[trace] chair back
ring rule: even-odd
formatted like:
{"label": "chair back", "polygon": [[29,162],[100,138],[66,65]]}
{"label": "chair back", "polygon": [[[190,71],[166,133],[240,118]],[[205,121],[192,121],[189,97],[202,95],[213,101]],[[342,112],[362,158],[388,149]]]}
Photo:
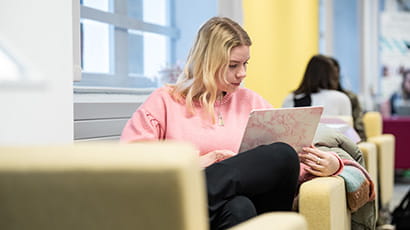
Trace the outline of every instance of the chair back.
{"label": "chair back", "polygon": [[25,147],[0,147],[0,225],[3,230],[20,229],[60,229],[97,229],[101,230],[124,229],[169,229],[178,230],[199,229],[203,230],[208,229],[208,221],[204,177],[200,168],[196,151],[192,146],[178,143],[159,143],[126,144],[77,144],[65,146]]}
{"label": "chair back", "polygon": [[382,134],[383,125],[381,113],[376,111],[368,111],[370,112],[366,112],[363,116],[363,121],[365,129],[366,136],[369,138],[369,137],[373,137],[378,136]]}

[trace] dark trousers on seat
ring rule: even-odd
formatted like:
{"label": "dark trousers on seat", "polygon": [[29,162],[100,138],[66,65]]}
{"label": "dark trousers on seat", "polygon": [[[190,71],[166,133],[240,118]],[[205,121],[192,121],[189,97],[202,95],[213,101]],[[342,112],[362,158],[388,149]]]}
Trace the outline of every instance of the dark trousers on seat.
{"label": "dark trousers on seat", "polygon": [[208,204],[211,230],[226,229],[262,213],[273,211],[290,211],[292,207],[292,203],[296,192],[299,173],[299,159],[297,154],[293,148],[284,143],[274,143],[269,145],[263,145],[242,153],[218,163],[213,164],[205,169],[208,197]]}

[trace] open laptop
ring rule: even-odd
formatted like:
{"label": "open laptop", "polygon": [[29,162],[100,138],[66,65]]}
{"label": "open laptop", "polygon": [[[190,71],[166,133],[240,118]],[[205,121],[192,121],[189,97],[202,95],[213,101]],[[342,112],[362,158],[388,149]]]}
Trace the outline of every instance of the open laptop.
{"label": "open laptop", "polygon": [[302,147],[306,147],[311,145],[319,122],[323,111],[323,106],[311,106],[309,107],[277,108],[278,109],[260,109],[251,111],[242,140],[239,152],[243,152],[261,145],[268,144],[275,142],[285,142],[292,146],[297,152],[301,151]]}

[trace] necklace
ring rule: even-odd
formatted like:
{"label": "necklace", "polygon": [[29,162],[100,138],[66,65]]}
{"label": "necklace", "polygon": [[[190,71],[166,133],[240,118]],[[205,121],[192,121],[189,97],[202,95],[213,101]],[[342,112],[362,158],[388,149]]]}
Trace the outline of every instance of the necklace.
{"label": "necklace", "polygon": [[223,117],[220,110],[222,105],[222,102],[223,96],[222,94],[219,98],[219,103],[220,101],[217,111],[217,116],[218,124],[217,122],[218,126],[224,127],[222,126],[224,126],[224,122]]}

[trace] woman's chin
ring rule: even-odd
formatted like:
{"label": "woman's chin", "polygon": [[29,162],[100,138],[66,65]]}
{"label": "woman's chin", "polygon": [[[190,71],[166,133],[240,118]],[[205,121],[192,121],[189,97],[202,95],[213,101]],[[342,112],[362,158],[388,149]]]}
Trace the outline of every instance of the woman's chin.
{"label": "woman's chin", "polygon": [[237,90],[240,86],[240,84],[236,85],[237,84],[232,84],[228,85],[224,85],[226,86],[222,88],[224,89],[220,91],[223,91],[229,93],[231,93]]}
{"label": "woman's chin", "polygon": [[240,84],[234,84],[236,85],[231,85],[231,87],[233,90],[233,91],[237,90],[240,86]]}

